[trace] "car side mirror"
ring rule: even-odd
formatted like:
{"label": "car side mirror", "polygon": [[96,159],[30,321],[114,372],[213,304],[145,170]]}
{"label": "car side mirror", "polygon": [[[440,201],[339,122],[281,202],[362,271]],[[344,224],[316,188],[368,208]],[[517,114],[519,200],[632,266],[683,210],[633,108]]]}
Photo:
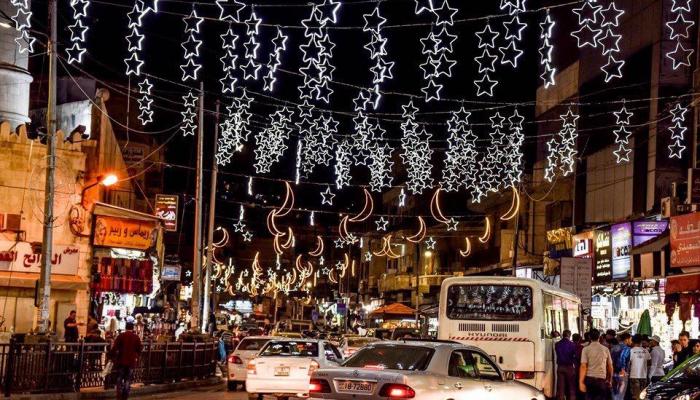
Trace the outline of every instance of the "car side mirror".
{"label": "car side mirror", "polygon": [[510,381],[515,380],[515,376],[514,372],[510,371],[506,371],[508,372],[505,372],[505,379],[506,381]]}

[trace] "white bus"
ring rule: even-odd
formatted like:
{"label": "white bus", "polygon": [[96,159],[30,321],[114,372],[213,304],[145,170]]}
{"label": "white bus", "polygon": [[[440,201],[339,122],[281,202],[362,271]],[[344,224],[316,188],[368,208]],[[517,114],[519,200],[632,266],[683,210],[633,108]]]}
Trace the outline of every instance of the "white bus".
{"label": "white bus", "polygon": [[578,333],[582,325],[580,299],[571,293],[536,280],[512,277],[456,277],[445,279],[441,287],[438,320],[438,339],[457,341],[482,348],[506,371],[512,371],[517,379],[542,390],[547,397],[554,397],[555,389],[554,354],[552,332],[568,329],[573,333]]}

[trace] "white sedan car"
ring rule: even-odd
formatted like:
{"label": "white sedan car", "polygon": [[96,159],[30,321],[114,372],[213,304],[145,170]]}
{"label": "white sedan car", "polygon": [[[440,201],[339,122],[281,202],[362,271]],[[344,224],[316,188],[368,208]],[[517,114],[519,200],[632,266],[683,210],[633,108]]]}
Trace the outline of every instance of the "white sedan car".
{"label": "white sedan car", "polygon": [[337,367],[342,360],[342,356],[336,347],[325,340],[305,339],[278,339],[269,341],[258,354],[257,357],[248,362],[247,366],[246,389],[250,399],[261,399],[263,394],[276,396],[282,400],[292,396],[301,397],[308,397],[311,374],[319,368]]}
{"label": "white sedan car", "polygon": [[227,382],[228,390],[235,390],[237,385],[244,385],[246,380],[247,372],[247,366],[248,362],[255,358],[260,350],[271,340],[279,338],[267,336],[249,336],[242,339],[238,344],[236,348],[227,358]]}
{"label": "white sedan car", "polygon": [[451,342],[427,341],[409,341],[375,342],[361,349],[339,367],[329,368],[321,368],[313,373],[309,386],[309,393],[312,398],[343,400],[367,400],[406,399],[435,400],[485,400],[490,399],[544,400],[544,394],[529,385],[512,380],[511,376],[506,377],[505,373],[480,349]]}
{"label": "white sedan car", "polygon": [[373,337],[367,337],[352,335],[345,335],[340,342],[339,348],[344,358],[348,358],[361,348],[366,345],[379,341],[380,339]]}

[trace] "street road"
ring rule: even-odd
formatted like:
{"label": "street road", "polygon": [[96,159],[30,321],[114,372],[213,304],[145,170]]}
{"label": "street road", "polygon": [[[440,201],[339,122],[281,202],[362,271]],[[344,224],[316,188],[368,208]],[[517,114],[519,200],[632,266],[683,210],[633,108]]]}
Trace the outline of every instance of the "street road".
{"label": "street road", "polygon": [[223,383],[219,386],[193,389],[189,390],[166,393],[144,396],[131,396],[135,399],[143,400],[147,399],[152,400],[167,400],[171,399],[184,400],[248,400],[247,393],[242,391],[231,392],[227,391],[225,383]]}

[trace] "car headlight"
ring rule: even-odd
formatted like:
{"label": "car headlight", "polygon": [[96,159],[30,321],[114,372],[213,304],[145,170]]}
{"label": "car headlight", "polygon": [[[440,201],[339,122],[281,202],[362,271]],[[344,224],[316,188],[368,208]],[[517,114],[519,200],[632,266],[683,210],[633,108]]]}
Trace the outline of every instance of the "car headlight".
{"label": "car headlight", "polygon": [[700,390],[698,389],[691,389],[691,390],[680,394],[672,398],[672,400],[696,400],[700,399]]}

